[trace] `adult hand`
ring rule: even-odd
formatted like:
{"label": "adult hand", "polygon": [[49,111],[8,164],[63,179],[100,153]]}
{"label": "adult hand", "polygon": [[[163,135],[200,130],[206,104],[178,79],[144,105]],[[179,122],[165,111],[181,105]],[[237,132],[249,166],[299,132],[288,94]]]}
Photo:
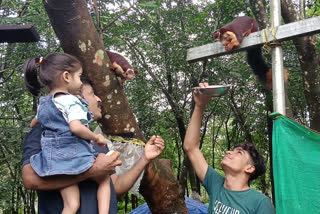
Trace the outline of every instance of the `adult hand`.
{"label": "adult hand", "polygon": [[89,177],[98,177],[106,175],[110,175],[115,169],[115,167],[121,165],[122,163],[120,159],[119,158],[120,153],[118,152],[114,152],[114,154],[110,156],[107,156],[103,153],[98,154],[93,165],[87,172]]}
{"label": "adult hand", "polygon": [[[195,89],[194,93],[194,97],[195,105],[202,108],[208,103],[211,101],[212,97],[210,96],[200,95],[197,89],[196,91]],[[205,82],[203,83],[199,83],[199,87],[204,88],[208,87],[209,85],[209,84]]]}
{"label": "adult hand", "polygon": [[148,162],[154,159],[159,156],[162,152],[165,146],[165,143],[163,139],[159,136],[152,136],[149,140],[145,146],[144,155],[144,156]]}

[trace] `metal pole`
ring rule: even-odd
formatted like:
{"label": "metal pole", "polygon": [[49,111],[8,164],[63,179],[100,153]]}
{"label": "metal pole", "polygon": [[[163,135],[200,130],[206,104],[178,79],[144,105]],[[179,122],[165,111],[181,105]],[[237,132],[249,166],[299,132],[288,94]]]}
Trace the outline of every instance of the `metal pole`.
{"label": "metal pole", "polygon": [[[277,46],[272,48],[272,68],[273,90],[273,107],[275,112],[278,112],[282,114],[282,115],[286,115],[285,108],[285,90],[284,85],[283,64],[283,53],[282,48],[281,46]],[[271,0],[271,18],[272,28],[275,28],[281,25],[281,9],[280,0]]]}

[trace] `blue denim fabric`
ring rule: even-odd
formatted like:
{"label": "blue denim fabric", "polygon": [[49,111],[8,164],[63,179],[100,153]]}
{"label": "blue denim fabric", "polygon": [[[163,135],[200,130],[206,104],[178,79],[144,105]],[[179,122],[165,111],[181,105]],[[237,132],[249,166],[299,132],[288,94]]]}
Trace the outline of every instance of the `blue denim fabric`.
{"label": "blue denim fabric", "polygon": [[[80,207],[77,214],[98,214],[97,194],[98,184],[91,180],[87,180],[79,183],[80,195]],[[63,201],[61,195],[59,191],[43,191],[37,190],[38,198],[38,214],[54,214],[61,213],[63,208]],[[40,124],[37,124],[29,133],[25,138],[23,145],[23,167],[30,163],[30,157],[35,154],[41,151],[40,141],[41,137],[43,131]],[[117,199],[115,190],[112,182],[110,182],[111,196],[109,214],[117,214]],[[97,152],[102,153],[106,153],[109,151],[108,147],[102,147],[94,143],[93,147]]]}
{"label": "blue denim fabric", "polygon": [[[38,110],[38,121],[44,129],[41,138],[41,152],[30,157],[30,162],[31,166],[40,177],[54,175],[65,174],[72,175],[79,174],[87,170],[92,166],[97,153],[89,142],[72,134],[70,130],[69,125],[65,120],[62,114],[55,105],[53,101],[55,94],[60,93],[68,94],[64,92],[57,92],[57,93],[40,98],[40,102]],[[93,118],[88,118],[89,122]],[[90,117],[91,113],[87,115]]]}

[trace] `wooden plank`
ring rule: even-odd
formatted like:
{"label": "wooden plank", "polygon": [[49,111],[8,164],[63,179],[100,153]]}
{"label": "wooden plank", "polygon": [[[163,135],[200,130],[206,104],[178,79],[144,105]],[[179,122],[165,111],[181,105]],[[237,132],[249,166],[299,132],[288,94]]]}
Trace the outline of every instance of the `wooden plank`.
{"label": "wooden plank", "polygon": [[0,26],[0,43],[7,42],[7,43],[24,42],[35,42],[40,40],[40,37],[33,25],[4,25]]}
{"label": "wooden plank", "polygon": [[242,44],[238,47],[231,51],[226,52],[224,46],[222,46],[220,42],[210,43],[202,46],[191,48],[187,50],[187,62],[195,62],[223,55],[230,54],[237,52],[242,51],[246,49],[264,44],[264,37],[266,42],[270,42],[275,39],[280,42],[293,39],[293,38],[298,37],[320,33],[320,16],[299,21],[279,26],[273,30],[267,29],[257,32],[250,34],[248,37],[244,38]]}

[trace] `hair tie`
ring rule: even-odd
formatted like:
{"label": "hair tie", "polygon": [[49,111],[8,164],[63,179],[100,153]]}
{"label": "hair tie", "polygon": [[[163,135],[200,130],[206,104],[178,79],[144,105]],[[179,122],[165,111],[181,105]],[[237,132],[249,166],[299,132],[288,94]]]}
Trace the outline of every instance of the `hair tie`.
{"label": "hair tie", "polygon": [[43,63],[44,59],[43,57],[40,57],[38,63],[41,64]]}

